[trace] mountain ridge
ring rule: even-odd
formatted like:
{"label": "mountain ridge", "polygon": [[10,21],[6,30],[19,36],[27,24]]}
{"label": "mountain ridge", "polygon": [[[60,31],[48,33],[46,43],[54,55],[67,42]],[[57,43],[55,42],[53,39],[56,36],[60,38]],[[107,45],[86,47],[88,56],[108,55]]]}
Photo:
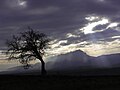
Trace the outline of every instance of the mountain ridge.
{"label": "mountain ridge", "polygon": [[[120,57],[119,53],[116,54],[104,55],[96,57],[92,57],[83,52],[83,51],[78,50],[73,52],[72,52],[52,58],[53,60],[46,63],[46,68],[51,74],[51,71],[54,75],[55,73],[59,74],[57,73],[64,74],[73,74],[78,75],[76,74],[83,75],[109,75],[113,74],[117,75],[118,73],[120,76],[120,71],[119,73],[120,67]],[[0,72],[0,74],[30,74],[34,75],[34,73],[37,74],[41,74],[39,73],[40,69],[40,63],[35,63],[37,64],[33,64],[29,69],[23,69],[23,66],[19,66],[11,68],[8,69],[8,71],[2,72]]]}
{"label": "mountain ridge", "polygon": [[74,66],[86,66],[84,67],[88,66],[97,68],[98,67],[104,68],[107,67],[105,68],[112,67],[117,67],[116,64],[120,64],[120,55],[119,53],[115,54],[103,55],[96,57],[90,56],[88,55],[84,52],[80,50],[76,50],[78,51],[71,52],[63,55],[56,56],[58,57],[53,58],[54,63],[53,67],[56,68],[60,68],[60,67],[64,69],[63,66],[64,68],[64,66],[68,68]]}

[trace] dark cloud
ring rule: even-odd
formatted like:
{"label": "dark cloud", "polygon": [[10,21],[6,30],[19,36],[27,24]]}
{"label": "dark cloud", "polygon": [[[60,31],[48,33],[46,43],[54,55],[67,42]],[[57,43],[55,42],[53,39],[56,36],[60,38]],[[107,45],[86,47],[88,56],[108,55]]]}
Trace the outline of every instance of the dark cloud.
{"label": "dark cloud", "polygon": [[[42,32],[44,32],[53,36],[54,37],[61,38],[61,36],[66,36],[64,35],[70,32],[73,32],[84,26],[87,22],[86,21],[84,18],[88,15],[92,15],[92,14],[100,16],[110,17],[112,20],[114,15],[115,18],[115,14],[117,16],[120,10],[119,7],[120,0],[112,1],[114,0],[104,0],[107,2],[98,2],[98,0],[51,0],[53,1],[47,0],[25,0],[23,1],[27,1],[27,6],[23,8],[20,6],[17,7],[16,4],[13,8],[12,6],[16,0],[12,0],[12,2],[11,2],[8,0],[1,0],[0,3],[0,32],[2,31],[4,33],[0,33],[1,41],[0,42],[1,47],[4,45],[2,41],[4,41],[4,39],[10,37],[11,34],[14,34],[21,31],[22,31],[26,30],[22,28],[29,26],[30,26],[37,30],[39,29]],[[114,19],[114,21],[119,21],[118,19]],[[14,27],[13,30],[9,27]],[[16,27],[20,29],[18,29],[14,28]],[[83,38],[85,38],[84,36]]]}
{"label": "dark cloud", "polygon": [[[107,29],[103,31],[90,34],[84,35],[81,37],[83,41],[92,41],[93,43],[101,41],[107,41],[105,42],[109,41],[114,41],[115,40],[111,38],[114,36],[119,36],[120,34],[120,32],[110,28]],[[111,39],[112,40],[110,40],[110,39]]]}
{"label": "dark cloud", "polygon": [[93,28],[93,31],[101,30],[106,29],[106,27],[110,24],[105,24],[107,25],[99,25]]}

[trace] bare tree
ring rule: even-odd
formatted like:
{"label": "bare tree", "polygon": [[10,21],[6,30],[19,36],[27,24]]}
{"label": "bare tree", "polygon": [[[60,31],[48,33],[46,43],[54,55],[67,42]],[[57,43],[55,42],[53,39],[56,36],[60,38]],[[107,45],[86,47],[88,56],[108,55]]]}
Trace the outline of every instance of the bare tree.
{"label": "bare tree", "polygon": [[7,53],[5,54],[9,55],[9,59],[17,59],[21,62],[19,63],[26,64],[26,66],[28,66],[28,62],[32,60],[39,59],[41,63],[41,75],[46,75],[45,63],[43,59],[43,56],[45,52],[45,49],[48,48],[49,44],[49,40],[50,41],[48,37],[43,33],[39,33],[38,31],[34,31],[33,29],[29,27],[28,30],[28,31],[18,34],[20,35],[18,36],[13,35],[12,40],[7,40],[7,43],[6,43],[8,47]]}

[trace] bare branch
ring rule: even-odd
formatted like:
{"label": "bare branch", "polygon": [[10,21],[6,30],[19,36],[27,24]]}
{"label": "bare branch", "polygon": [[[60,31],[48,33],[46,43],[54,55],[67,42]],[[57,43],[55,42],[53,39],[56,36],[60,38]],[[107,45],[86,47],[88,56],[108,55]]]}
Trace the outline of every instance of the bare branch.
{"label": "bare branch", "polygon": [[6,53],[8,56],[9,54],[9,59],[19,59],[20,63],[27,64],[31,59],[32,61],[32,57],[39,59],[44,55],[45,51],[44,51],[49,45],[49,41],[50,41],[44,33],[39,33],[38,31],[34,31],[32,28],[28,27],[29,31],[24,32],[19,34],[19,36],[17,36],[13,35],[11,42],[10,40],[7,40],[6,45],[7,43],[8,49]]}

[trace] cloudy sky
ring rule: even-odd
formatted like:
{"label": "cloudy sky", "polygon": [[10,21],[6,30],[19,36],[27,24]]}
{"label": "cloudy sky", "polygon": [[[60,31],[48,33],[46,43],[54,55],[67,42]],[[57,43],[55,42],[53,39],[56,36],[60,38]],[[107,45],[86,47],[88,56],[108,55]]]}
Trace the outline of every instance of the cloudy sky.
{"label": "cloudy sky", "polygon": [[105,54],[118,53],[120,52],[120,0],[0,0],[0,49],[2,50],[6,48],[5,44],[5,40],[9,38],[14,34],[27,30],[27,26],[31,26],[34,29],[44,33],[51,37],[53,41],[50,43],[52,43],[52,47],[53,49],[47,51],[48,56],[54,56],[78,50],[82,50],[88,54],[89,55],[93,56],[97,56]]}

